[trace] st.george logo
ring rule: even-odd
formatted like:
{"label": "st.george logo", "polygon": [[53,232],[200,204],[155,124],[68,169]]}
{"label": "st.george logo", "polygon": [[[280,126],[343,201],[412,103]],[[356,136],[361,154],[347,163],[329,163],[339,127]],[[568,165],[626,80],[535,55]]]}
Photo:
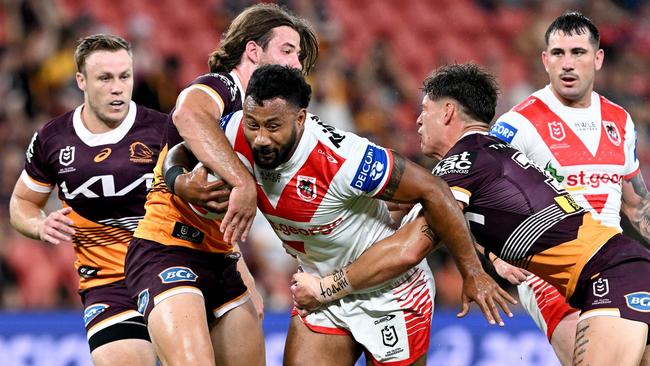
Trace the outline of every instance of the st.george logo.
{"label": "st.george logo", "polygon": [[316,198],[317,194],[316,178],[306,176],[298,175],[297,178],[297,183],[296,185],[298,196],[302,199],[306,201],[311,201]]}
{"label": "st.george logo", "polygon": [[163,283],[173,283],[177,282],[186,281],[196,282],[198,276],[190,269],[186,267],[182,267],[171,267],[164,270],[158,275]]}
{"label": "st.george logo", "polygon": [[84,312],[84,323],[86,326],[97,316],[101,313],[105,311],[109,306],[109,305],[99,303],[101,304],[94,304],[86,308]]}
{"label": "st.george logo", "polygon": [[59,163],[64,166],[68,166],[74,162],[75,156],[75,146],[67,146],[64,148],[60,149],[59,156]]}
{"label": "st.george logo", "polygon": [[616,146],[620,145],[621,141],[620,132],[619,134],[618,128],[614,122],[606,121],[602,121],[605,132],[610,141]]}
{"label": "st.george logo", "polygon": [[627,294],[625,296],[627,306],[632,309],[637,311],[644,312],[650,312],[650,292],[636,292],[635,293]]}

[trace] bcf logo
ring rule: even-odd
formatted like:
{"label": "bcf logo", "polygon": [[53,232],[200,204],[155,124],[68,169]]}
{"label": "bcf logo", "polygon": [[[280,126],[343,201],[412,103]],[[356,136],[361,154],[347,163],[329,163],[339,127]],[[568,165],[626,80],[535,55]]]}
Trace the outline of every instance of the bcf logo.
{"label": "bcf logo", "polygon": [[637,311],[646,312],[650,312],[650,293],[646,292],[638,292],[625,295],[627,306],[632,309]]}
{"label": "bcf logo", "polygon": [[195,282],[198,277],[192,270],[186,267],[171,267],[164,270],[158,275],[161,279],[163,283],[171,283],[185,281],[190,281]]}

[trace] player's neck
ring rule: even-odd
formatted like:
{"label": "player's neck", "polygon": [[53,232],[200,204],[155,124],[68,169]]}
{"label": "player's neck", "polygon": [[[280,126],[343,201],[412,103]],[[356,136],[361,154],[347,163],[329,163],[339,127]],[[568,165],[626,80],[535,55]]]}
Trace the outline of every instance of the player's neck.
{"label": "player's neck", "polygon": [[585,95],[580,98],[576,100],[568,99],[559,94],[557,91],[552,88],[550,89],[555,97],[563,106],[571,108],[589,108],[591,105],[591,97],[593,89],[590,89]]}
{"label": "player's neck", "polygon": [[246,92],[247,86],[251,76],[257,67],[258,66],[248,62],[242,62],[233,69],[232,71],[239,79],[241,83],[244,93]]}
{"label": "player's neck", "polygon": [[89,108],[86,102],[82,108],[81,116],[81,120],[83,124],[87,130],[94,134],[99,134],[111,131],[119,127],[123,120],[117,121],[118,122],[105,121],[101,119]]}

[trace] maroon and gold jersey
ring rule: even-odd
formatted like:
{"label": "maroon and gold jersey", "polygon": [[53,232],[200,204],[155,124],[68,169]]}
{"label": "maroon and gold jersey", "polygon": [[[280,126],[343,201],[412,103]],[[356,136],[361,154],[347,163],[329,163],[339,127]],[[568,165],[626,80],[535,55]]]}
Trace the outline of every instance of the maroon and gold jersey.
{"label": "maroon and gold jersey", "polygon": [[[197,250],[220,253],[227,252],[232,249],[231,244],[224,242],[217,221],[202,218],[195,213],[183,199],[170,193],[167,188],[162,173],[162,165],[167,153],[170,148],[183,141],[172,121],[172,111],[165,126],[160,154],[154,170],[154,176],[153,185],[145,206],[146,212],[144,219],[140,222],[134,236],[156,242],[165,245],[173,245],[186,247]],[[220,108],[223,117],[242,108],[243,94],[243,89],[239,80],[233,73],[214,73],[204,75],[193,81],[180,95],[179,99],[183,98],[185,93],[190,90],[201,90],[211,97]]]}
{"label": "maroon and gold jersey", "polygon": [[465,215],[469,222],[472,233],[478,242],[504,260],[533,272],[560,290],[567,298],[571,296],[579,276],[588,259],[608,240],[618,233],[617,229],[604,226],[573,201],[572,197],[550,176],[543,173],[542,169],[530,162],[522,152],[494,137],[478,133],[463,136],[437,165],[432,172],[448,182],[456,199],[466,204]]}
{"label": "maroon and gold jersey", "polygon": [[34,134],[26,153],[25,168],[20,178],[32,190],[43,193],[49,193],[55,185],[59,187],[58,195],[65,206],[69,206],[74,210],[69,216],[74,222],[75,234],[72,239],[77,255],[76,267],[81,277],[80,288],[84,289],[117,281],[124,278],[124,258],[128,244],[138,223],[144,215],[144,202],[151,185],[153,176],[152,171],[159,152],[161,133],[168,115],[129,102],[129,111],[124,121],[115,129],[105,133],[93,134],[85,127],[81,117],[82,106],[49,122]]}

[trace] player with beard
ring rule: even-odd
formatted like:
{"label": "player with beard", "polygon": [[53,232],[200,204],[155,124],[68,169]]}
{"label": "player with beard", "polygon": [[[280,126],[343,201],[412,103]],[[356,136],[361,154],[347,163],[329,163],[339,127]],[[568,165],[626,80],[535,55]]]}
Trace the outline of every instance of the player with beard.
{"label": "player with beard", "polygon": [[[210,73],[199,77],[181,92],[163,134],[160,157],[156,165],[151,193],[147,197],[145,217],[138,226],[126,257],[127,284],[133,296],[137,298],[159,357],[164,365],[203,365],[226,364],[259,365],[265,362],[264,343],[261,322],[263,309],[252,278],[240,256],[236,243],[239,238],[245,239],[256,211],[255,182],[234,153],[219,126],[219,118],[241,109],[243,97],[252,72],[261,65],[275,63],[301,68],[306,72],[312,68],[318,51],[314,33],[308,24],[275,4],[257,4],[246,9],[234,19],[222,37],[219,48],[209,56]],[[191,209],[188,202],[212,208],[212,200],[217,200],[220,194],[212,190],[221,184],[206,184],[206,170],[187,173],[182,169],[172,170],[173,180],[178,184],[166,186],[162,166],[167,149],[183,140],[206,168],[216,172],[233,187],[226,214],[221,222],[202,218]]]}
{"label": "player with beard", "polygon": [[[385,200],[397,202],[422,202],[425,208],[424,215],[433,232],[423,222],[405,226],[410,239],[430,248],[435,233],[447,244],[457,263],[464,280],[463,297],[465,307],[469,299],[477,301],[489,321],[502,323],[496,306],[500,306],[511,316],[505,301],[515,301],[483,271],[476,255],[465,221],[446,184],[423,169],[399,155],[358,136],[332,127],[306,111],[312,90],[297,70],[286,67],[269,65],[257,69],[251,77],[243,110],[223,118],[221,124],[227,138],[254,175],[258,185],[258,206],[290,254],[296,257],[303,271],[320,277],[333,273],[332,281],[322,286],[322,295],[334,301],[308,315],[297,308],[291,320],[285,347],[284,365],[353,365],[362,351],[366,353],[368,364],[425,364],[429,340],[434,293],[432,277],[426,261],[384,280],[371,289],[340,298],[351,291],[350,284],[341,268],[357,258],[376,242],[389,238],[394,232]],[[183,144],[173,148],[166,157],[166,168],[191,165]]]}
{"label": "player with beard", "polygon": [[[441,159],[432,172],[447,182],[469,222],[472,233],[491,258],[494,254],[513,265],[527,269],[549,283],[576,308],[581,310],[575,346],[575,355],[567,361],[575,365],[648,365],[650,352],[647,347],[650,318],[650,251],[623,235],[615,228],[603,224],[575,202],[571,195],[520,151],[488,134],[488,126],[494,116],[498,89],[493,76],[474,64],[446,66],[435,71],[424,82],[425,95],[422,102],[422,111],[417,121],[423,155]],[[423,247],[421,242],[413,241],[391,246],[380,243],[371,247],[356,261],[344,269],[351,286],[357,289],[365,288],[385,279],[402,267],[394,265],[395,257],[409,258],[405,253],[421,254]],[[296,282],[292,289],[297,302],[308,310],[328,301],[319,289],[332,281],[332,275],[320,279],[305,273],[299,273],[293,276]],[[419,257],[414,256],[410,265],[416,264]]]}
{"label": "player with beard", "polygon": [[[535,163],[544,168],[574,196],[577,203],[590,211],[594,217],[609,226],[621,231],[621,211],[644,238],[650,240],[650,195],[645,184],[636,155],[636,131],[631,117],[625,110],[594,91],[595,72],[600,70],[604,61],[604,51],[599,48],[599,31],[592,21],[579,13],[570,11],[555,19],[549,26],[545,35],[546,48],[542,53],[542,60],[550,81],[549,85],[533,94],[510,111],[498,118],[490,133],[516,147]],[[577,311],[566,304],[566,299],[553,287],[533,275],[525,283],[518,286],[521,303],[548,338],[562,363],[569,366],[574,350],[574,338],[579,317]]]}

